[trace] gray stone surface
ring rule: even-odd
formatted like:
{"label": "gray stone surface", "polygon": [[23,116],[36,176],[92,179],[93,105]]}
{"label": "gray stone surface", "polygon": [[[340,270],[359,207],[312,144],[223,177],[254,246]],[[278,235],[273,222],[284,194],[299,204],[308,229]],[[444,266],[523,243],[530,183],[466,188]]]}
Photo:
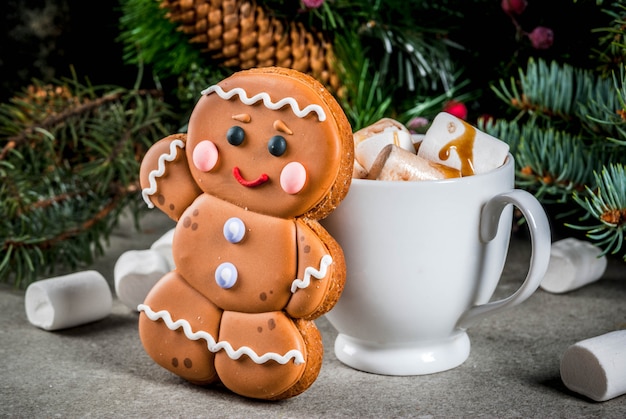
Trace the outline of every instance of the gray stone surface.
{"label": "gray stone surface", "polygon": [[[600,281],[568,294],[556,295],[539,290],[523,304],[503,314],[485,320],[468,331],[473,347],[469,360],[453,370],[425,376],[401,377],[380,376],[353,370],[337,361],[332,349],[336,333],[324,317],[316,321],[323,334],[326,351],[322,370],[316,382],[302,395],[280,402],[264,402],[244,399],[221,388],[195,386],[184,381],[157,366],[143,351],[137,332],[137,316],[116,299],[110,316],[98,322],[57,332],[48,332],[30,325],[25,315],[24,292],[0,286],[0,417],[198,417],[227,418],[279,417],[298,418],[333,417],[568,417],[626,417],[626,395],[599,404],[571,392],[562,383],[559,373],[559,360],[565,349],[577,341],[626,327],[626,264],[612,259],[606,274]],[[124,250],[146,248],[174,224],[154,211],[143,219],[141,233],[124,224],[112,238],[107,255],[94,265],[109,281],[113,290],[113,265]],[[495,297],[508,295],[525,277],[529,246],[519,237],[513,241],[503,279]]]}

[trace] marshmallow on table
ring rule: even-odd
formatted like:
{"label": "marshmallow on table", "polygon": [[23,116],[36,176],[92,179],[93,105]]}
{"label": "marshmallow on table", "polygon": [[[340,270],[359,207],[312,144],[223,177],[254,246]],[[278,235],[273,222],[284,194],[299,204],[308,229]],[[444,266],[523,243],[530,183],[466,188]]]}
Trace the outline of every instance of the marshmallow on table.
{"label": "marshmallow on table", "polygon": [[25,306],[27,317],[30,323],[42,329],[52,331],[81,325],[102,319],[111,313],[112,305],[112,295],[108,283],[101,274],[95,271],[85,271],[38,281],[30,284],[25,293]]}
{"label": "marshmallow on table", "polygon": [[148,249],[146,250],[131,250],[124,253],[117,259],[114,269],[114,274],[115,290],[119,300],[125,305],[131,309],[137,311],[138,305],[144,302],[146,296],[159,279],[171,270],[168,263],[163,255],[156,250]]}
{"label": "marshmallow on table", "polygon": [[439,164],[430,162],[409,151],[403,149],[392,144],[389,144],[382,149],[377,158],[372,165],[368,175],[368,179],[385,180],[399,180],[404,181],[427,180],[443,179],[456,177],[460,177],[460,171]]}
{"label": "marshmallow on table", "polygon": [[564,353],[560,363],[560,370],[562,381],[570,390],[588,397],[596,401],[605,401],[626,393],[626,330],[619,330],[581,341],[569,347]]}
{"label": "marshmallow on table", "polygon": [[605,256],[600,256],[602,252],[600,248],[586,241],[580,240],[573,238],[566,238],[552,244],[550,260],[548,268],[540,286],[543,290],[553,293],[563,293],[574,290],[598,280],[605,272],[607,265],[607,260]]}
{"label": "marshmallow on table", "polygon": [[484,173],[503,165],[509,152],[509,146],[502,141],[479,130],[462,120],[448,113],[440,112],[435,118],[424,136],[417,153],[420,157],[460,170],[463,176]]}
{"label": "marshmallow on table", "polygon": [[169,266],[169,270],[175,269],[175,264],[173,259],[172,250],[172,245],[175,228],[172,228],[162,236],[153,243],[149,248],[160,253],[167,261]]}
{"label": "marshmallow on table", "polygon": [[[398,122],[388,118],[384,118],[376,123],[354,133],[355,157],[355,162],[359,164],[368,173],[372,165],[383,148],[389,144],[393,144],[404,149],[415,153],[415,147],[410,132],[402,125]],[[355,168],[355,172],[360,171]]]}

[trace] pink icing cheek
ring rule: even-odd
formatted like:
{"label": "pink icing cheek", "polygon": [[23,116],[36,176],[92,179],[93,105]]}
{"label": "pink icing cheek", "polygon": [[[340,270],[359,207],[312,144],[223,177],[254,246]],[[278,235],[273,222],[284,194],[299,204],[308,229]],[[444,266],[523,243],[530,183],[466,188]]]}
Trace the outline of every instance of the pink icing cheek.
{"label": "pink icing cheek", "polygon": [[216,146],[213,142],[208,140],[203,141],[199,142],[193,151],[192,157],[194,166],[199,170],[203,172],[208,172],[214,168],[218,160],[218,151]]}
{"label": "pink icing cheek", "polygon": [[298,162],[289,162],[282,170],[280,177],[280,185],[285,192],[292,195],[300,192],[303,188],[307,179],[307,174],[306,170],[302,164]]}

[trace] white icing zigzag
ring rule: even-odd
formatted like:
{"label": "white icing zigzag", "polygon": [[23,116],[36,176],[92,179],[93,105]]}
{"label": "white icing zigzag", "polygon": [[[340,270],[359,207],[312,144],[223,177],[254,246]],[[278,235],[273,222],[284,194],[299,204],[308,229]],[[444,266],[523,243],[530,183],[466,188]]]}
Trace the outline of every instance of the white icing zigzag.
{"label": "white icing zigzag", "polygon": [[298,288],[307,288],[310,284],[310,277],[313,276],[318,279],[325,277],[327,273],[327,268],[332,262],[332,258],[329,254],[322,257],[320,264],[320,269],[318,270],[310,266],[305,269],[304,279],[295,279],[292,283],[291,290],[292,294],[296,292]]}
{"label": "white icing zigzag", "polygon": [[154,204],[150,201],[149,196],[153,194],[157,191],[156,177],[159,177],[163,175],[165,171],[165,161],[171,162],[177,157],[177,152],[176,148],[180,148],[182,149],[186,146],[182,140],[177,139],[171,142],[169,152],[168,154],[163,154],[159,156],[157,169],[151,171],[148,177],[149,183],[149,187],[142,190],[142,195],[144,200],[149,208],[154,208]]}
{"label": "white icing zigzag", "polygon": [[181,319],[174,322],[168,310],[162,310],[155,313],[148,305],[142,304],[137,306],[138,311],[143,311],[150,320],[154,321],[162,319],[168,328],[173,331],[182,328],[187,338],[191,340],[195,340],[204,339],[207,343],[208,350],[215,353],[223,349],[232,360],[238,359],[243,355],[247,355],[254,363],[261,364],[273,360],[283,365],[293,358],[295,365],[304,363],[304,358],[301,352],[297,350],[290,350],[284,355],[272,352],[265,353],[260,357],[251,347],[243,346],[237,350],[234,350],[231,344],[225,341],[220,342],[216,342],[212,335],[205,331],[201,331],[193,332],[190,324],[187,320]]}
{"label": "white icing zigzag", "polygon": [[272,110],[277,110],[288,104],[292,109],[295,115],[302,118],[312,112],[317,113],[320,122],[325,121],[326,116],[321,106],[312,104],[307,106],[301,110],[299,105],[293,97],[287,97],[273,103],[268,93],[262,92],[250,98],[245,90],[241,88],[234,88],[226,93],[219,85],[214,85],[200,92],[204,95],[207,95],[213,92],[217,93],[221,98],[227,100],[235,95],[239,96],[240,101],[248,106],[262,100],[265,106]]}

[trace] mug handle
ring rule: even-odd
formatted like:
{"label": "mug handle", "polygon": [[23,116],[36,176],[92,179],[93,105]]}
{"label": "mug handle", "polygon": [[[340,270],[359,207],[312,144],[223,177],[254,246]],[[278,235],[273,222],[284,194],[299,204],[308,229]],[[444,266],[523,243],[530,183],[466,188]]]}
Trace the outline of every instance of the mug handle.
{"label": "mug handle", "polygon": [[531,251],[530,266],[526,277],[523,283],[516,292],[507,298],[471,307],[459,320],[457,327],[465,329],[484,318],[512,307],[522,302],[531,296],[539,286],[545,275],[550,258],[551,242],[550,226],[544,209],[533,195],[524,190],[515,189],[510,191],[497,195],[487,202],[481,213],[480,232],[480,238],[482,242],[486,243],[494,239],[497,233],[500,216],[505,207],[509,204],[513,204],[521,211],[527,222],[531,241]]}

